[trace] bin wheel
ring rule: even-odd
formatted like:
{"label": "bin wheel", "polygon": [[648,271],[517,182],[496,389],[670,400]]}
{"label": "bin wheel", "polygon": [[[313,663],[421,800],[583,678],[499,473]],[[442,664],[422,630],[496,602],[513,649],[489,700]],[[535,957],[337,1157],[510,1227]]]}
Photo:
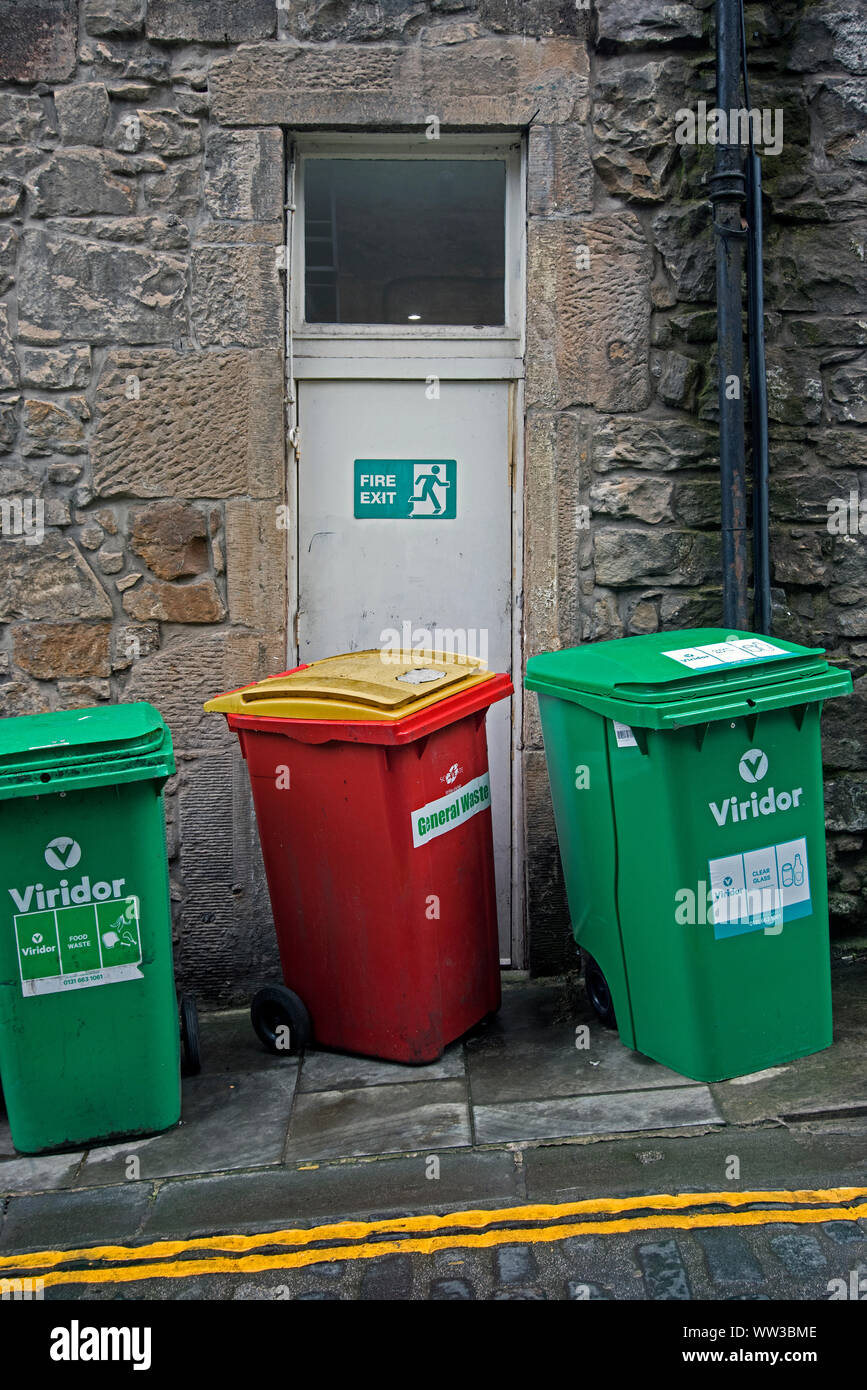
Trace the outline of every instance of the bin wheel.
{"label": "bin wheel", "polygon": [[585,989],[590,1003],[602,1024],[609,1028],[616,1028],[616,1020],[612,997],[608,984],[602,971],[594,958],[584,951],[584,964]]}
{"label": "bin wheel", "polygon": [[189,1076],[198,1075],[201,1070],[200,1036],[197,1006],[195,1000],[191,995],[183,994],[180,999],[180,1028],[182,1048],[182,1074]]}
{"label": "bin wheel", "polygon": [[279,1055],[294,1055],[301,1051],[310,1043],[312,1034],[310,1016],[303,1002],[297,994],[284,985],[271,985],[260,989],[253,998],[251,1005],[251,1020],[255,1031],[267,1050]]}

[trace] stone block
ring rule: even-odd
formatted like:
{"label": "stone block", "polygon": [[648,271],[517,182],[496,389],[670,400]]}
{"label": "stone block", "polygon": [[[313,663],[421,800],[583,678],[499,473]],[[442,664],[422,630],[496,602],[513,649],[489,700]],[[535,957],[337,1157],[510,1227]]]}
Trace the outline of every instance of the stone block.
{"label": "stone block", "polygon": [[175,501],[162,501],[144,509],[135,509],[130,513],[131,533],[131,547],[136,554],[143,558],[153,573],[163,580],[170,580],[202,574],[208,567],[208,529],[206,516],[199,508]]}
{"label": "stone block", "polygon": [[662,257],[666,269],[673,280],[678,299],[689,302],[712,300],[715,294],[715,264],[711,212],[707,203],[682,206],[666,206],[653,219],[654,242]]}
{"label": "stone block", "polygon": [[183,302],[186,286],[186,268],[183,261],[169,255],[56,235],[49,231],[26,230],[19,287],[19,335],[26,341],[44,345],[68,338],[93,343],[125,342],[136,343],[169,341],[184,332]]}
{"label": "stone block", "polygon": [[96,36],[114,35],[127,36],[139,33],[144,25],[147,0],[83,0],[85,29],[88,34]]}
{"label": "stone block", "polygon": [[105,85],[99,81],[58,88],[53,96],[62,140],[65,145],[101,145],[109,115],[109,100]]}
{"label": "stone block", "polygon": [[110,680],[58,680],[57,685],[57,697],[59,707],[65,709],[87,709],[110,700],[111,692]]}
{"label": "stone block", "polygon": [[234,0],[148,0],[147,13],[147,33],[150,38],[158,40],[221,43],[236,43],[259,38],[272,38],[276,29],[276,8],[272,0],[243,0],[242,4]]}
{"label": "stone block", "polygon": [[146,580],[123,596],[123,610],[131,617],[139,621],[157,621],[186,624],[219,623],[225,616],[225,608],[212,579],[204,578],[183,585],[159,580]]}
{"label": "stone block", "polygon": [[671,56],[636,66],[631,55],[597,62],[592,119],[593,165],[611,196],[642,204],[660,202],[668,196],[685,152],[673,139],[673,113],[683,103],[685,91],[699,89],[700,78],[692,62]]}
{"label": "stone block", "polygon": [[253,131],[212,129],[208,136],[205,163],[204,189],[206,206],[214,219],[273,221],[282,220],[284,175],[282,131],[270,129]]}
{"label": "stone block", "polygon": [[6,0],[3,17],[3,41],[0,47],[0,80],[19,83],[64,81],[75,71],[78,28],[77,0]]}
{"label": "stone block", "polygon": [[590,489],[590,502],[593,512],[620,518],[632,518],[652,524],[673,520],[672,499],[674,485],[673,481],[639,478],[616,479],[608,478],[597,482]]}
{"label": "stone block", "polygon": [[187,158],[200,152],[203,144],[199,121],[172,109],[141,108],[138,112],[143,147],[156,152],[162,159],[176,159]]}
{"label": "stone block", "polygon": [[596,579],[599,584],[614,587],[645,585],[651,580],[663,579],[670,585],[693,585],[703,583],[719,574],[720,537],[711,533],[652,530],[644,531],[625,528],[597,529],[595,536]]}
{"label": "stone block", "polygon": [[602,473],[621,468],[634,468],[663,471],[689,467],[718,467],[718,435],[714,430],[684,415],[657,418],[625,417],[599,418],[591,434],[592,461],[594,470]]}
{"label": "stone block", "polygon": [[229,733],[224,717],[203,712],[203,703],[218,694],[262,678],[286,667],[285,647],[281,636],[258,636],[222,630],[200,635],[187,634],[173,639],[157,652],[135,663],[124,691],[125,701],[146,700],[157,706],[171,729],[176,747],[188,751],[230,749],[235,737]]}
{"label": "stone block", "polygon": [[614,213],[583,220],[530,221],[528,264],[528,300],[535,307],[528,326],[527,404],[561,408],[577,404],[593,405],[600,410],[618,412],[645,408],[650,399],[649,359],[651,254],[638,221],[631,213]]}
{"label": "stone block", "polygon": [[21,385],[51,390],[84,387],[89,383],[91,368],[91,353],[89,347],[52,348],[44,349],[22,346],[20,355],[21,365]]}
{"label": "stone block", "polygon": [[89,419],[89,411],[84,397],[68,397],[66,409],[51,402],[34,399],[24,399],[22,407],[22,423],[25,429],[21,452],[27,455],[49,455],[53,453],[81,453],[85,446],[85,421]]}
{"label": "stone block", "polygon": [[586,116],[588,61],[585,46],[563,38],[533,40],[478,38],[461,43],[436,45],[379,46],[335,45],[326,49],[289,42],[269,45],[247,45],[213,63],[210,76],[213,116],[220,124],[314,126],[325,123],[351,126],[396,125],[426,126],[432,112],[444,123],[512,129],[529,123],[534,116],[543,124],[557,124]]}
{"label": "stone block", "polygon": [[568,215],[588,213],[592,210],[593,174],[586,133],[582,125],[541,126],[535,122],[530,126],[527,183],[528,216]]}
{"label": "stone block", "polygon": [[7,306],[3,303],[0,307],[0,389],[5,390],[16,387],[19,381],[19,367],[14,345],[9,327]]}
{"label": "stone block", "polygon": [[0,293],[5,293],[14,282],[19,239],[19,235],[17,229],[11,226],[2,226],[0,230]]}
{"label": "stone block", "polygon": [[45,106],[38,95],[20,95],[10,92],[1,92],[0,97],[0,145],[27,145],[45,138],[49,131]]}
{"label": "stone block", "polygon": [[3,541],[3,563],[0,567],[0,621],[56,619],[61,614],[66,618],[110,618],[112,614],[111,602],[98,580],[72,541],[58,532],[49,531],[39,543],[31,544],[23,540]]}
{"label": "stone block", "polygon": [[[288,6],[288,24],[291,34],[296,38],[319,43],[337,41],[377,41],[407,37],[408,26],[416,27],[420,20],[427,17],[428,11],[424,0],[382,0],[374,6],[363,0],[349,0],[337,7],[329,0],[293,0]],[[461,8],[460,0],[458,4],[449,4],[445,8]]]}
{"label": "stone block", "polygon": [[192,316],[199,341],[204,345],[279,348],[282,344],[283,290],[272,247],[222,245],[195,248],[192,253]]}
{"label": "stone block", "polygon": [[98,623],[82,623],[46,622],[16,624],[12,629],[14,662],[22,670],[39,679],[55,679],[59,677],[108,677],[111,669],[109,651],[111,624],[102,622]]}
{"label": "stone block", "polygon": [[260,631],[273,629],[276,614],[283,614],[286,606],[286,549],[287,531],[277,527],[277,506],[272,502],[265,503],[235,500],[226,503],[226,567],[229,616],[232,622]]}
{"label": "stone block", "polygon": [[637,48],[687,40],[699,40],[703,32],[703,17],[700,9],[689,3],[672,3],[660,4],[658,0],[597,0],[595,7],[598,14],[598,42],[603,49],[609,46]]}
{"label": "stone block", "polygon": [[[149,352],[109,352],[99,380],[95,403],[98,417],[92,442],[95,487],[100,494],[158,498],[200,496],[214,498],[241,495],[278,498],[283,492],[284,435],[282,362],[278,353],[238,351],[182,354],[164,350]],[[137,378],[139,398],[131,401],[127,395],[129,377]]]}

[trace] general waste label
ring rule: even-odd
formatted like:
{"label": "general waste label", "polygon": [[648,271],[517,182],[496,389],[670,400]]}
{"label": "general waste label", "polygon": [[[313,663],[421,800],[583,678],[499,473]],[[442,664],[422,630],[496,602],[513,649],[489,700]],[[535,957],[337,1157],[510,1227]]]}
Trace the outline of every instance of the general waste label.
{"label": "general waste label", "polygon": [[801,838],[759,849],[710,860],[708,865],[712,899],[712,917],[715,937],[719,939],[761,929],[774,933],[780,931],[784,922],[810,915],[812,910],[806,838]]}
{"label": "general waste label", "polygon": [[14,922],[22,995],[28,997],[96,986],[141,977],[141,946],[139,926],[139,901],[136,896],[119,899],[15,915]]}
{"label": "general waste label", "polygon": [[489,779],[487,772],[465,785],[454,789],[444,796],[411,813],[412,834],[414,847],[418,847],[455,828],[491,805]]}
{"label": "general waste label", "polygon": [[358,519],[455,519],[457,514],[457,460],[395,460],[355,459],[354,464],[354,517]]}
{"label": "general waste label", "polygon": [[665,651],[661,654],[691,669],[700,670],[755,661],[772,656],[783,656],[790,655],[783,649],[757,638],[755,639],[739,639],[700,646]]}

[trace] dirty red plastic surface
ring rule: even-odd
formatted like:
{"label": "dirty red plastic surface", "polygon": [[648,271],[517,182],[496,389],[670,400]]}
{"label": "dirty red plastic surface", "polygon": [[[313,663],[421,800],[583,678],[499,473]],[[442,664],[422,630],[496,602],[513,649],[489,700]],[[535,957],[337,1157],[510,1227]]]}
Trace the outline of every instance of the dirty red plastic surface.
{"label": "dirty red plastic surface", "polygon": [[[462,792],[488,772],[485,715],[488,705],[513,693],[508,676],[498,676],[397,721],[331,722],[228,714],[229,725],[237,731],[249,771],[285,982],[299,994],[310,1013],[316,1044],[389,1060],[418,1064],[436,1060],[446,1045],[500,1006],[500,981],[490,801],[465,819],[450,814],[439,824],[442,806],[460,808]],[[421,810],[434,802],[439,834],[414,846]]]}

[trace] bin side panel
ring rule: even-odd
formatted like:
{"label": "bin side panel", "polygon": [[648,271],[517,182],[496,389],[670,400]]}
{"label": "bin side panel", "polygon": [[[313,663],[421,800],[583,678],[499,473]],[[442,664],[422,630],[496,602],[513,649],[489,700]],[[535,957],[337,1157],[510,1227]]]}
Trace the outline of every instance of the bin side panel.
{"label": "bin side panel", "polygon": [[618,881],[618,898],[638,1049],[687,1076],[707,1081],[743,1075],[820,1050],[831,1043],[830,977],[825,847],[818,705],[768,712],[749,725],[745,719],[718,721],[701,728],[647,733],[647,753],[627,748],[612,754],[613,784],[621,869]]}
{"label": "bin side panel", "polygon": [[[288,720],[285,733],[240,730],[250,776],[285,981],[306,1002],[318,1044],[399,1061],[419,1063],[436,1059],[445,1045],[499,1005],[499,975],[490,808],[483,806],[465,817],[459,803],[488,771],[483,719],[475,714],[402,747],[387,747],[337,741],[312,745],[292,739]],[[426,820],[453,805],[458,809],[439,832],[414,845],[413,814],[427,808]]]}
{"label": "bin side panel", "polygon": [[556,825],[573,932],[577,943],[595,958],[609,983],[622,1041],[632,1047],[632,1015],[619,926],[616,893],[617,869],[617,847],[609,782],[609,756],[606,744],[606,719],[570,701],[539,694],[539,708]]}
{"label": "bin side panel", "polygon": [[168,881],[162,799],[155,782],[140,782],[65,794],[32,797],[2,806],[2,835],[10,851],[0,892],[0,1072],[14,1144],[23,1153],[166,1129],[180,1118],[178,1014],[174,987]]}

